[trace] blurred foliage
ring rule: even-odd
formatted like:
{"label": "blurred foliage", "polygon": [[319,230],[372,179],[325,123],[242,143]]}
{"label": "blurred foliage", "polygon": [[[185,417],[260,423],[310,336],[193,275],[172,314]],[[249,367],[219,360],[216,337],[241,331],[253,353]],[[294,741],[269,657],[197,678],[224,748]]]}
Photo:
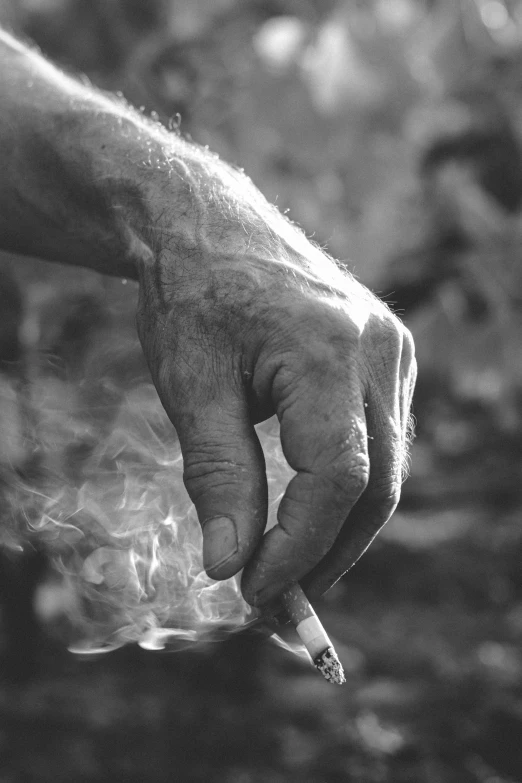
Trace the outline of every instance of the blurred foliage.
{"label": "blurred foliage", "polygon": [[[330,2],[287,0],[197,0],[12,0],[0,12],[12,27],[32,37],[49,56],[106,88],[121,92],[129,101],[216,150],[247,171],[262,190],[306,230],[399,310],[415,333],[421,372],[418,400],[437,397],[437,406],[459,407],[458,417],[476,429],[478,408],[484,411],[482,442],[490,425],[511,437],[520,430],[519,309],[522,281],[517,257],[522,210],[521,94],[522,26],[521,3],[496,0],[385,0]],[[432,432],[433,417],[420,416],[418,433],[440,440],[442,431]]]}
{"label": "blurred foliage", "polygon": [[[240,636],[217,649],[154,657],[132,649],[90,664],[69,660],[47,640],[38,655],[39,677],[0,688],[0,781],[133,780],[402,783],[509,783],[522,780],[522,578],[521,573],[522,345],[520,237],[522,230],[522,2],[514,0],[2,0],[0,21],[33,39],[53,59],[104,88],[120,91],[128,100],[244,168],[263,192],[399,311],[415,335],[420,371],[415,407],[418,436],[400,510],[352,573],[325,598],[321,611],[338,644],[350,678],[345,691],[334,691],[277,650]],[[14,275],[23,293],[29,332],[40,329],[41,349],[77,373],[78,345],[61,338],[58,323],[73,298],[120,313],[99,326],[130,334],[132,291],[88,273],[17,263]],[[2,282],[9,310],[0,340],[4,352],[19,350],[10,322],[19,320],[16,285]],[[11,459],[17,460],[16,401],[2,407],[9,424]],[[131,372],[122,365],[119,383]]]}

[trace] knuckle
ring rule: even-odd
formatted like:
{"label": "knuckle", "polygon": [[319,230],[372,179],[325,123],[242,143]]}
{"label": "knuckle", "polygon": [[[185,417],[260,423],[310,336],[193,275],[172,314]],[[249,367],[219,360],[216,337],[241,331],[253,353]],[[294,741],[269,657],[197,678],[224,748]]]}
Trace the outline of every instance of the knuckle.
{"label": "knuckle", "polygon": [[399,502],[401,494],[401,483],[393,479],[379,481],[372,487],[370,495],[372,504],[378,509],[378,514],[381,524],[385,523],[393,513]]}
{"label": "knuckle", "polygon": [[321,450],[314,463],[313,468],[314,473],[325,483],[329,485],[330,490],[337,501],[346,505],[352,505],[366,489],[369,481],[370,467],[366,439],[366,429],[363,423],[354,418],[350,426],[341,430],[334,441]]}
{"label": "knuckle", "polygon": [[402,361],[408,368],[415,364],[415,345],[413,337],[408,327],[402,326]]}
{"label": "knuckle", "polygon": [[332,487],[337,497],[342,501],[348,503],[352,503],[361,496],[368,486],[369,478],[369,465],[368,458],[363,454],[352,454],[348,457],[344,456],[329,465],[327,470],[323,471],[323,480]]}
{"label": "knuckle", "polygon": [[351,492],[358,497],[366,490],[369,480],[369,466],[367,458],[361,455],[349,463],[348,475]]}
{"label": "knuckle", "polygon": [[376,373],[381,377],[387,377],[390,373],[395,376],[403,349],[403,328],[401,322],[390,312],[386,312],[383,317],[374,320],[368,330],[366,338],[366,357],[373,369],[371,375]]}
{"label": "knuckle", "polygon": [[403,334],[404,328],[401,321],[391,312],[387,312],[381,323],[379,342],[381,346],[389,350],[400,352],[403,341]]}
{"label": "knuckle", "polygon": [[214,452],[199,450],[185,456],[183,479],[192,499],[196,500],[204,493],[209,491],[238,485],[244,473],[244,469],[239,464],[225,457],[220,457]]}
{"label": "knuckle", "polygon": [[342,352],[341,339],[334,339],[324,340],[315,338],[309,341],[300,350],[300,362],[303,368],[303,376],[307,378],[313,377],[313,379],[319,383],[324,383],[324,380],[331,374],[333,369],[338,362]]}
{"label": "knuckle", "polygon": [[296,372],[303,378],[313,380],[314,384],[325,386],[331,379],[336,380],[345,375],[344,367],[354,364],[359,346],[358,338],[354,337],[350,332],[339,327],[334,328],[330,326],[328,330],[318,328],[312,332],[303,334],[295,344],[297,364]]}

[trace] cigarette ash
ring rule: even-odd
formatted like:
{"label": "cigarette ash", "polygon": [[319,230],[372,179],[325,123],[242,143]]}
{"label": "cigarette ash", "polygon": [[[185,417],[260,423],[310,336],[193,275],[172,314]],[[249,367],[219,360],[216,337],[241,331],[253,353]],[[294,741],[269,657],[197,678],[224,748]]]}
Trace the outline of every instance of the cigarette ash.
{"label": "cigarette ash", "polygon": [[341,663],[333,647],[329,647],[314,659],[314,665],[323,676],[330,682],[341,685],[346,682],[344,671]]}

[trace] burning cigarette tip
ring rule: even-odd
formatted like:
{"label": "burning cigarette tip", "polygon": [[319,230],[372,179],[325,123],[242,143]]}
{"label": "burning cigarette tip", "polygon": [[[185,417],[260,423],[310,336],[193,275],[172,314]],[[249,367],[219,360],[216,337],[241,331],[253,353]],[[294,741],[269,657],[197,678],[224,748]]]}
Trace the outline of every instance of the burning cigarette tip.
{"label": "burning cigarette tip", "polygon": [[295,626],[296,630],[318,671],[324,676],[327,681],[337,684],[342,684],[346,682],[343,667],[327,634],[301,587],[296,583],[286,590],[282,595],[283,603],[290,618]]}
{"label": "burning cigarette tip", "polygon": [[330,646],[320,654],[314,658],[314,664],[320,673],[330,682],[340,685],[344,684],[346,680],[343,668],[341,663],[334,648]]}

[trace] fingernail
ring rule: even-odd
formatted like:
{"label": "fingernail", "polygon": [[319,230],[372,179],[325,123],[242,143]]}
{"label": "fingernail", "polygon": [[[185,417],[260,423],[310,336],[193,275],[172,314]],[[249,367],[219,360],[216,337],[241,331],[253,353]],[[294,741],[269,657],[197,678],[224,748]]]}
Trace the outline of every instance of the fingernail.
{"label": "fingernail", "polygon": [[206,572],[217,570],[228,562],[238,552],[238,546],[236,528],[232,520],[226,517],[215,517],[206,521],[203,526],[203,561]]}

